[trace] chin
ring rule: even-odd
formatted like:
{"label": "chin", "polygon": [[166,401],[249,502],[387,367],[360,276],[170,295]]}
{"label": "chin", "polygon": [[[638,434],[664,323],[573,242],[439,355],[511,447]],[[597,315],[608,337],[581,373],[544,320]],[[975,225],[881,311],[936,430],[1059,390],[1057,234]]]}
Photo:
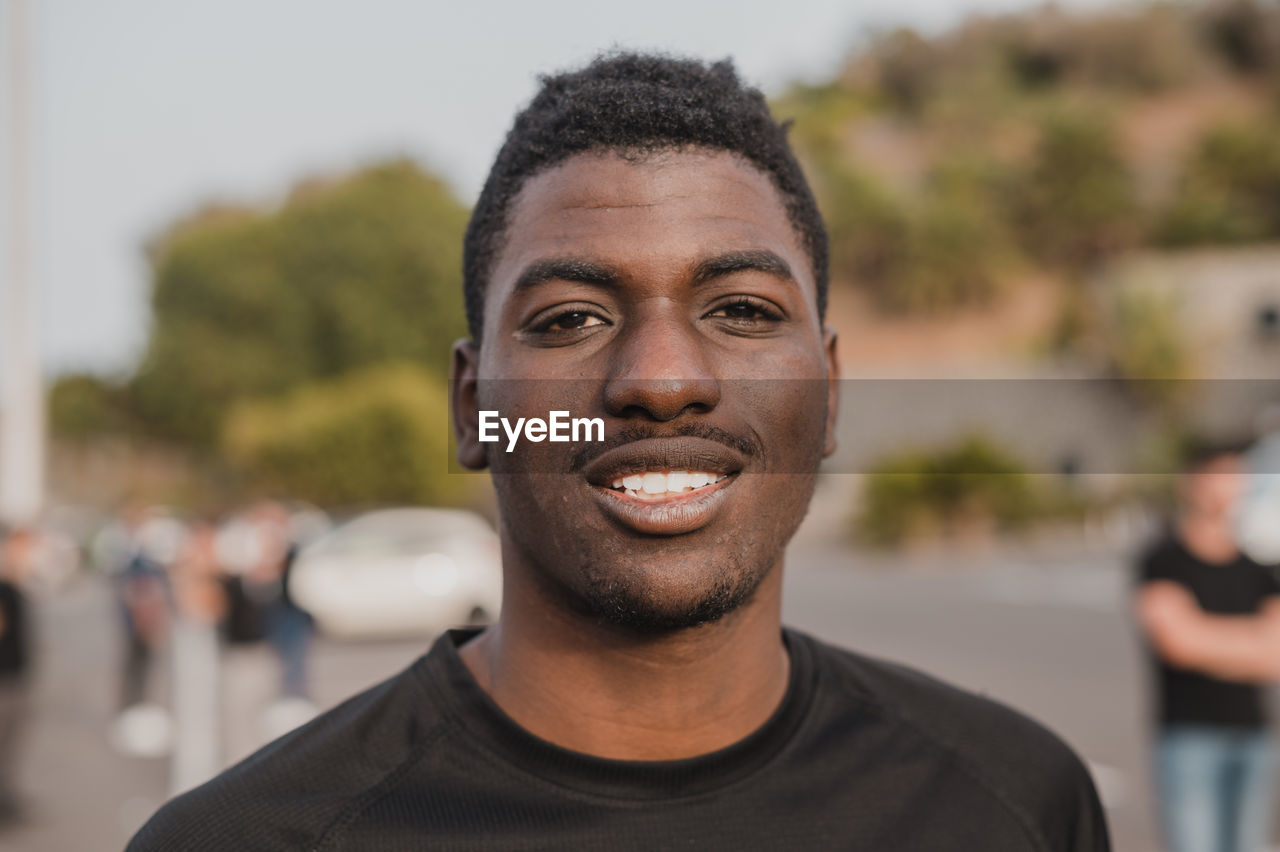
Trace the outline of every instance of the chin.
{"label": "chin", "polygon": [[743,563],[717,568],[704,563],[697,568],[698,575],[709,571],[710,576],[689,576],[696,569],[681,570],[679,579],[666,572],[661,576],[653,576],[645,572],[605,575],[589,568],[583,571],[584,584],[578,591],[575,609],[581,614],[617,628],[647,635],[660,635],[689,629],[716,622],[750,602],[768,571],[768,566],[744,570]]}

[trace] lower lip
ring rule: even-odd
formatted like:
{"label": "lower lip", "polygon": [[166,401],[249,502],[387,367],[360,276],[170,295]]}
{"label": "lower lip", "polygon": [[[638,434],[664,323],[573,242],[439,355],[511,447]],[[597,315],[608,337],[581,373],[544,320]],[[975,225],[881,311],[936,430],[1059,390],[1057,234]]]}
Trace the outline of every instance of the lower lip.
{"label": "lower lip", "polygon": [[726,489],[736,481],[736,475],[729,475],[716,483],[679,496],[658,500],[636,498],[615,490],[599,486],[591,486],[606,514],[619,523],[647,535],[673,536],[692,532],[708,524],[724,501]]}

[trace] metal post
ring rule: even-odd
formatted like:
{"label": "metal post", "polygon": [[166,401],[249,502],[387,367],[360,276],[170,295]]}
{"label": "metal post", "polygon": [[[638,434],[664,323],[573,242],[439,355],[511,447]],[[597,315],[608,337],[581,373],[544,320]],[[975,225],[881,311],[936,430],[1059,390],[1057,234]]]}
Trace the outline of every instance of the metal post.
{"label": "metal post", "polygon": [[0,339],[3,375],[0,379],[0,520],[12,523],[30,523],[40,513],[44,497],[44,398],[37,342],[38,315],[32,273],[33,235],[31,211],[32,192],[29,15],[27,0],[9,0],[6,53],[8,88],[9,214],[8,277],[4,287],[4,327]]}

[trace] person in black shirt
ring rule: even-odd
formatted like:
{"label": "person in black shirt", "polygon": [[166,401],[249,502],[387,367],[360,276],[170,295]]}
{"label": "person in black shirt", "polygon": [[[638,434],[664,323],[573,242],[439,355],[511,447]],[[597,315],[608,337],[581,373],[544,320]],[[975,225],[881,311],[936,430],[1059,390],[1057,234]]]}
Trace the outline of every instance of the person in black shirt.
{"label": "person in black shirt", "polygon": [[[1108,850],[1105,819],[1086,768],[1056,736],[1010,710],[903,668],[825,645],[780,625],[782,553],[808,508],[821,459],[833,452],[838,370],[835,333],[825,326],[827,235],[805,179],[761,93],[742,86],[731,64],[617,53],[548,79],[510,132],[472,214],[464,248],[464,283],[471,339],[455,346],[451,390],[459,459],[468,468],[490,468],[498,497],[504,573],[503,611],[484,631],[450,631],[405,672],[348,701],[162,809],[135,837],[130,849],[496,850],[641,849],[952,850]],[[606,423],[603,442],[526,441],[514,449],[480,439],[480,410],[514,420],[565,411]]]}
{"label": "person in black shirt", "polygon": [[30,682],[30,647],[28,605],[22,587],[30,570],[36,541],[34,530],[19,527],[6,532],[0,529],[0,824],[16,820],[20,815],[20,804],[16,786],[18,754],[28,714]]}
{"label": "person in black shirt", "polygon": [[1197,448],[1179,482],[1180,512],[1172,529],[1140,558],[1137,615],[1150,645],[1155,673],[1156,723],[1155,750],[1160,811],[1167,844],[1173,852],[1255,852],[1267,846],[1273,797],[1274,745],[1269,731],[1263,684],[1280,680],[1280,584],[1272,570],[1251,560],[1238,548],[1232,514],[1245,485],[1242,457],[1232,448]]}

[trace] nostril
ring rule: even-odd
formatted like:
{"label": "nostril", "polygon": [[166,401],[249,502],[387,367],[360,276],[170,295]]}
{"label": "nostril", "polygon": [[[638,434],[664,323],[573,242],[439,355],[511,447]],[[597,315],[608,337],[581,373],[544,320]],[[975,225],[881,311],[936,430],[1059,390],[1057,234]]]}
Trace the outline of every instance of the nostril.
{"label": "nostril", "polygon": [[720,388],[717,380],[682,380],[667,379],[663,380],[617,380],[609,382],[605,390],[607,411],[617,417],[640,416],[659,421],[667,421],[675,418],[686,412],[706,413],[715,408],[720,399]]}

